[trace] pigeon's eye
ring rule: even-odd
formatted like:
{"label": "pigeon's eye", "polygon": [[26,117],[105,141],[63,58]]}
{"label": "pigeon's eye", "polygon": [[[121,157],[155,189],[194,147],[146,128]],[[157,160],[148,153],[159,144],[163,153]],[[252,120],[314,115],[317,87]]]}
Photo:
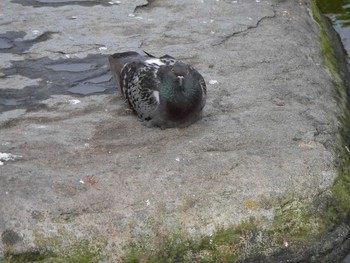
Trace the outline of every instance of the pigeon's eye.
{"label": "pigeon's eye", "polygon": [[175,73],[174,67],[173,69],[172,67],[171,72]]}

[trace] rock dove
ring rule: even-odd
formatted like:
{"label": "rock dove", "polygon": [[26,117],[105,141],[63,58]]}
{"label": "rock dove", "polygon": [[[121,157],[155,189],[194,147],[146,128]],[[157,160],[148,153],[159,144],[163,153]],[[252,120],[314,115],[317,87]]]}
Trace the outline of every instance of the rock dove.
{"label": "rock dove", "polygon": [[206,102],[206,85],[204,79],[199,72],[192,67],[168,55],[157,58],[145,52],[146,55],[142,55],[136,52],[130,51],[129,52],[117,53],[109,56],[109,64],[115,80],[121,92],[128,102],[131,107],[147,127],[157,126],[162,128],[181,127],[186,127],[201,118],[203,108]]}

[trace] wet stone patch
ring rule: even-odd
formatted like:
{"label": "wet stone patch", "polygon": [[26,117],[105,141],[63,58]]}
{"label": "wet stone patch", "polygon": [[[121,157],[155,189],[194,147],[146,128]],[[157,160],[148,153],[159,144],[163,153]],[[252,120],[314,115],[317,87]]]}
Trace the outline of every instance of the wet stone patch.
{"label": "wet stone patch", "polygon": [[25,0],[27,1],[19,0],[13,0],[12,3],[15,3],[20,4],[24,6],[43,7],[48,6],[54,7],[58,7],[66,5],[72,5],[91,6],[99,5],[108,6],[118,4],[120,4],[120,1],[110,0]]}
{"label": "wet stone patch", "polygon": [[52,60],[46,57],[38,59],[19,61],[12,61],[13,67],[0,70],[1,73],[6,77],[18,75],[33,79],[40,79],[36,85],[27,86],[21,89],[15,89],[11,87],[0,89],[0,112],[6,111],[18,108],[31,108],[39,106],[43,100],[47,99],[52,95],[66,94],[79,95],[89,95],[97,93],[111,93],[115,92],[115,86],[107,64],[107,57],[102,55],[89,55],[88,57],[81,59],[76,58],[68,59]]}
{"label": "wet stone patch", "polygon": [[41,42],[49,40],[53,34],[57,34],[57,32],[45,32],[37,36],[36,38],[28,40],[22,40],[26,35],[26,33],[22,31],[17,32],[15,31],[8,31],[8,32],[1,34],[0,35],[0,53],[10,53],[21,54],[25,51],[30,49],[33,45]]}
{"label": "wet stone patch", "polygon": [[94,68],[96,66],[92,63],[62,63],[60,64],[56,64],[45,66],[46,68],[51,69],[55,71],[59,71],[76,72],[81,72],[90,70]]}
{"label": "wet stone patch", "polygon": [[0,39],[0,50],[3,49],[8,49],[14,47],[14,45],[11,40],[8,39],[3,37],[1,38]]}

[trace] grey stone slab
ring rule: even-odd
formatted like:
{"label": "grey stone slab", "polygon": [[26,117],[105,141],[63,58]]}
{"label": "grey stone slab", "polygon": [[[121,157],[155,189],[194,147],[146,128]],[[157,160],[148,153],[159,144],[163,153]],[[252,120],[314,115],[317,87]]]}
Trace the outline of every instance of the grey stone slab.
{"label": "grey stone slab", "polygon": [[[118,261],[123,246],[132,238],[146,235],[153,236],[155,227],[164,233],[183,229],[194,236],[209,235],[219,228],[237,224],[252,217],[263,217],[272,223],[275,207],[259,205],[265,200],[276,200],[292,195],[302,199],[312,198],[330,188],[336,175],[335,165],[338,125],[334,85],[326,69],[323,65],[319,42],[320,33],[307,5],[294,2],[277,4],[271,0],[227,1],[151,1],[121,1],[117,4],[89,6],[71,5],[33,7],[4,0],[0,2],[0,8],[6,15],[5,23],[0,22],[1,32],[25,32],[26,35],[12,43],[35,40],[37,35],[47,32],[56,32],[44,41],[31,42],[29,48],[12,55],[9,47],[0,62],[0,67],[7,72],[0,80],[0,90],[8,90],[3,99],[8,102],[17,89],[10,90],[3,80],[12,76],[11,87],[25,86],[23,78],[14,77],[21,73],[18,61],[46,61],[83,59],[92,54],[105,55],[120,51],[143,49],[155,55],[169,54],[195,66],[205,78],[208,88],[208,99],[203,119],[187,128],[162,130],[145,128],[128,108],[118,93],[78,96],[63,91],[71,85],[101,76],[93,70],[79,79],[80,72],[61,73],[71,81],[61,80],[39,72],[46,66],[37,67],[35,73],[22,73],[27,79],[33,74],[45,83],[31,86],[34,94],[37,88],[46,89],[58,86],[63,90],[40,98],[27,108],[4,110],[0,118],[0,152],[22,157],[4,161],[0,167],[0,232],[4,233],[0,247],[2,253],[9,244],[21,253],[42,246],[37,237],[52,238],[67,247],[77,240],[102,236],[107,239],[106,254]],[[259,204],[256,208],[251,208],[250,203]]]}

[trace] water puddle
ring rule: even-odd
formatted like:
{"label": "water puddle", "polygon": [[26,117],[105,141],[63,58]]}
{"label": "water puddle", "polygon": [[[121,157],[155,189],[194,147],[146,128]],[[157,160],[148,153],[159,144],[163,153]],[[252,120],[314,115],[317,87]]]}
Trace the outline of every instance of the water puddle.
{"label": "water puddle", "polygon": [[1,37],[0,38],[0,49],[9,49],[15,46],[13,44],[9,39]]}
{"label": "water puddle", "polygon": [[55,71],[60,71],[75,72],[79,72],[91,70],[95,68],[96,66],[96,65],[89,63],[62,63],[60,64],[55,64],[47,66],[45,66],[46,68],[51,69]]}
{"label": "water puddle", "polygon": [[8,32],[1,34],[0,35],[0,53],[10,53],[21,54],[25,51],[30,49],[33,45],[41,42],[46,41],[51,38],[52,35],[58,33],[56,32],[44,32],[33,39],[27,40],[23,40],[23,39],[26,35],[26,33],[22,31],[17,32],[15,31],[8,31]]}
{"label": "water puddle", "polygon": [[0,89],[0,112],[19,108],[23,108],[27,109],[36,108],[43,106],[42,101],[48,99],[51,95],[69,94],[77,96],[86,96],[98,93],[110,94],[115,92],[115,84],[109,69],[107,56],[103,55],[89,55],[88,57],[81,59],[76,58],[68,59],[52,60],[46,57],[34,60],[12,61],[13,67],[5,69],[0,69],[0,74],[4,76],[21,75],[33,79],[41,79],[38,84],[25,87],[21,89],[12,89],[10,88]]}
{"label": "water puddle", "polygon": [[16,106],[22,104],[16,99],[2,99],[1,97],[0,102],[0,104],[2,104],[6,106]]}
{"label": "water puddle", "polygon": [[48,6],[53,7],[57,7],[65,5],[73,5],[90,6],[101,5],[105,6],[109,6],[115,3],[110,0],[24,0],[26,1],[20,0],[13,0],[10,2],[20,4],[24,6],[43,7]]}
{"label": "water puddle", "polygon": [[95,84],[103,82],[106,82],[111,80],[111,74],[104,74],[106,75],[99,76],[88,80],[89,83],[93,83]]}

